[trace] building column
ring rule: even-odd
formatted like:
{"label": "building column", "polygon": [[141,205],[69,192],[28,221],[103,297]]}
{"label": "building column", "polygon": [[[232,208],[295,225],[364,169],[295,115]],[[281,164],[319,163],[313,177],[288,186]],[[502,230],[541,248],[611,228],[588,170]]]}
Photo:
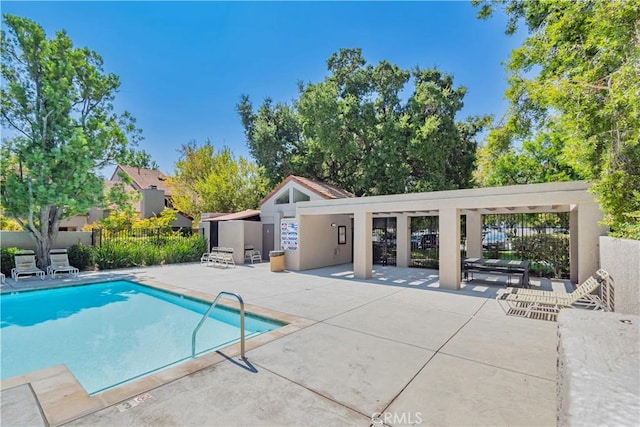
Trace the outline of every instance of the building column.
{"label": "building column", "polygon": [[459,209],[453,208],[442,208],[439,212],[439,282],[441,287],[448,289],[459,290],[461,282],[460,238],[460,213]]}
{"label": "building column", "polygon": [[578,272],[578,264],[579,254],[578,247],[579,247],[578,240],[579,233],[578,222],[578,205],[571,205],[570,210],[569,224],[570,236],[569,249],[570,247],[570,279],[572,283],[579,283]]}
{"label": "building column", "polygon": [[466,243],[467,257],[482,258],[482,214],[478,211],[468,211],[466,214]]}
{"label": "building column", "polygon": [[578,247],[578,283],[582,283],[593,274],[596,272],[600,265],[599,254],[599,236],[606,234],[606,228],[599,225],[599,222],[603,219],[603,215],[599,207],[596,203],[584,203],[578,205],[577,229],[578,231],[577,243]]}
{"label": "building column", "polygon": [[411,248],[410,233],[411,235],[410,218],[405,214],[399,214],[397,217],[397,226],[396,233],[397,237],[396,246],[396,259],[397,267],[408,267],[411,253]]}
{"label": "building column", "polygon": [[353,254],[354,274],[355,278],[362,279],[370,279],[372,276],[372,212],[356,212],[354,215],[354,255]]}
{"label": "building column", "polygon": [[282,250],[281,239],[281,225],[282,213],[280,212],[274,212],[273,216],[274,220],[274,231],[273,235],[274,243],[273,248],[274,246],[274,250]]}

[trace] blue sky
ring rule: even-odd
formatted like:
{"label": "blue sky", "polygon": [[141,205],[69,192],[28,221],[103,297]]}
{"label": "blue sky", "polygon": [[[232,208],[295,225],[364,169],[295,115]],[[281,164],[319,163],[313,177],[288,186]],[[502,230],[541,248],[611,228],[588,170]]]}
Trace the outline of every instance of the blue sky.
{"label": "blue sky", "polygon": [[149,152],[164,173],[173,173],[179,146],[191,140],[202,142],[208,138],[218,147],[226,145],[238,156],[249,156],[241,123],[235,108],[242,94],[248,94],[257,108],[267,96],[279,102],[288,102],[297,97],[297,82],[319,82],[327,75],[326,60],[341,48],[362,48],[364,56],[371,65],[385,59],[403,68],[434,67],[454,75],[454,83],[468,89],[461,115],[492,114],[499,119],[508,106],[504,98],[506,82],[503,64],[511,50],[522,44],[523,34],[509,37],[504,34],[505,17],[498,15],[487,21],[476,19],[477,10],[467,2],[18,2],[2,1],[2,11],[35,20],[49,36],[64,28],[76,45],[92,49],[103,57],[106,71],[120,75],[121,87],[115,103],[118,110],[127,110],[136,118],[145,138],[139,146]]}

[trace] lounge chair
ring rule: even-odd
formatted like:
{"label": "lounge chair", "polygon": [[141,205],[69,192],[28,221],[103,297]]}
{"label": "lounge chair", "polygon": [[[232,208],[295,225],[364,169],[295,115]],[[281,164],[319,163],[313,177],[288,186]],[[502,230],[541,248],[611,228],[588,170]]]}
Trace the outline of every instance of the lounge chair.
{"label": "lounge chair", "polygon": [[496,297],[498,302],[507,315],[536,318],[555,321],[560,310],[564,308],[573,308],[576,304],[597,310],[609,310],[601,298],[593,293],[597,288],[602,286],[608,294],[608,288],[612,287],[612,281],[607,272],[599,269],[596,273],[570,293],[565,293],[516,288],[507,288],[504,293]]}
{"label": "lounge chair", "polygon": [[201,264],[205,264],[208,265],[213,262],[213,260],[218,251],[218,247],[212,247],[210,252],[203,253],[200,260]]}
{"label": "lounge chair", "polygon": [[31,250],[17,251],[14,257],[15,263],[15,267],[11,271],[12,279],[17,282],[20,275],[32,275],[34,274],[42,280],[44,280],[45,276],[45,272],[37,267],[35,257],[35,252]]}
{"label": "lounge chair", "polygon": [[0,284],[4,284],[6,279],[6,278],[5,274],[0,272]]}
{"label": "lounge chair", "polygon": [[244,261],[249,261],[253,264],[254,262],[258,262],[258,263],[262,262],[262,256],[260,251],[256,250],[255,250],[253,246],[248,245],[244,247],[245,252]]}
{"label": "lounge chair", "polygon": [[47,268],[47,273],[55,278],[56,273],[67,273],[75,277],[79,274],[79,269],[70,265],[69,263],[68,254],[66,249],[55,249],[50,251],[50,264]]}

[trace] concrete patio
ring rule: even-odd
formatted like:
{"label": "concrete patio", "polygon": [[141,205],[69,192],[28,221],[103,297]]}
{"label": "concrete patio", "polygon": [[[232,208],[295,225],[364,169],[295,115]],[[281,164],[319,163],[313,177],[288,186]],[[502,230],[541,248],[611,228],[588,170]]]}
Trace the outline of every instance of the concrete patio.
{"label": "concrete patio", "polygon": [[[302,272],[270,272],[268,263],[221,269],[192,264],[86,273],[78,280],[121,277],[154,281],[214,295],[223,290],[239,293],[250,304],[304,318],[309,326],[247,351],[248,366],[229,359],[153,389],[144,402],[125,411],[114,405],[72,421],[69,425],[178,425],[182,426],[225,425],[392,425],[556,425],[556,323],[505,316],[494,297],[503,287],[479,283],[466,285],[459,292],[438,288],[438,271],[419,269],[374,266],[373,279],[354,279],[351,264]],[[47,425],[29,384],[2,389],[2,425]],[[31,279],[15,284],[10,280],[1,288],[5,292],[25,287],[77,282],[73,279],[52,281]],[[564,288],[568,284],[532,278],[532,284],[545,288]]]}

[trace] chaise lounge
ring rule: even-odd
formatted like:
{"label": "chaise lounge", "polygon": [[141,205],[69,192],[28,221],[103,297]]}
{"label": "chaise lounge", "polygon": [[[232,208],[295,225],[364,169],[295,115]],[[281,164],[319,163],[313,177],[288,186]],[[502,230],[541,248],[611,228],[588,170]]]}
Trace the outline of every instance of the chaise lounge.
{"label": "chaise lounge", "polygon": [[44,281],[45,276],[45,272],[37,267],[35,257],[34,251],[30,250],[25,250],[14,253],[15,268],[11,270],[12,279],[16,282],[18,281],[20,275],[35,275]]}
{"label": "chaise lounge", "polygon": [[50,264],[47,268],[47,273],[53,277],[51,278],[55,278],[56,273],[67,273],[75,277],[79,274],[79,269],[70,265],[68,257],[67,249],[52,249],[49,254],[50,260]]}
{"label": "chaise lounge", "polygon": [[601,298],[593,293],[599,287],[603,288],[603,294],[610,294],[609,288],[613,286],[612,280],[607,272],[601,269],[570,293],[562,293],[558,292],[516,288],[507,288],[504,293],[496,297],[496,299],[505,313],[509,315],[555,321],[560,310],[564,308],[573,308],[576,304],[589,308],[606,311],[610,309]]}

